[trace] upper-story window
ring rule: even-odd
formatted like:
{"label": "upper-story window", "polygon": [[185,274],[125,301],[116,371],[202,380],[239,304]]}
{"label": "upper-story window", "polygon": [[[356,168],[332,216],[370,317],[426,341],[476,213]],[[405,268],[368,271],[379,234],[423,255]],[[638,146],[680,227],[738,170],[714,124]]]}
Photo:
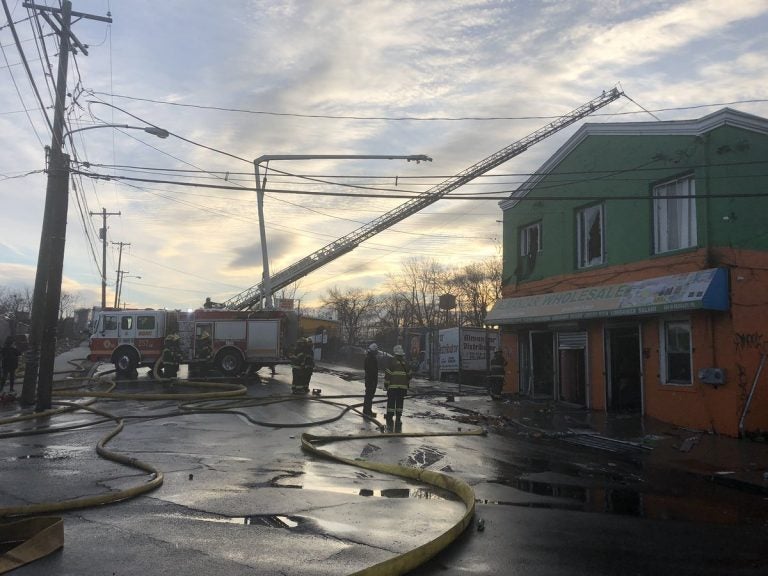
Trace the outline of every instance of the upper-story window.
{"label": "upper-story window", "polygon": [[577,210],[577,262],[578,268],[586,268],[604,263],[604,205],[601,203]]}
{"label": "upper-story window", "polygon": [[515,273],[519,278],[525,278],[531,274],[535,266],[537,256],[541,249],[541,221],[521,228],[519,229],[519,251],[518,264]]}
{"label": "upper-story window", "polygon": [[541,223],[539,222],[521,228],[520,233],[520,240],[519,244],[520,248],[520,256],[531,256],[535,257],[536,253],[541,252]]}
{"label": "upper-story window", "polygon": [[695,200],[695,182],[693,176],[687,176],[662,183],[653,187],[654,239],[654,253],[657,254],[690,247],[697,245],[696,205]]}

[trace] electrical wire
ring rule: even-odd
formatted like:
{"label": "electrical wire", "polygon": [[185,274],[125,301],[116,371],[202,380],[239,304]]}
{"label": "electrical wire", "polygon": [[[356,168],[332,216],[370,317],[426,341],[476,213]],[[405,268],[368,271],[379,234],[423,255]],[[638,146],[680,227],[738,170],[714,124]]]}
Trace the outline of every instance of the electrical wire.
{"label": "electrical wire", "polygon": [[[378,121],[501,121],[548,120],[560,118],[560,115],[550,116],[543,115],[537,116],[490,116],[486,117],[472,116],[444,117],[386,116],[328,115],[318,114],[308,114],[253,110],[205,105],[189,104],[97,91],[90,91],[93,96],[98,94],[111,97],[171,106],[259,115],[279,116],[300,118]],[[768,99],[747,99],[728,102],[694,105],[690,106],[662,108],[651,110],[643,109],[646,113],[690,110],[712,107],[729,106],[739,104],[762,103],[768,102]],[[591,116],[602,116],[611,117],[627,115],[635,115],[639,112],[622,112],[618,113],[596,113]]]}
{"label": "electrical wire", "polygon": [[[29,81],[41,108],[41,112],[50,130],[53,135],[53,126],[47,113],[45,104],[42,99],[39,92],[23,49],[9,11],[6,0],[2,0],[3,7],[18,51],[23,63],[28,76]],[[15,80],[11,74],[13,82],[22,101],[22,104],[26,111],[26,106],[24,103]],[[42,147],[42,141],[37,133],[33,123],[33,129]],[[4,49],[2,51],[7,64],[7,60]]]}

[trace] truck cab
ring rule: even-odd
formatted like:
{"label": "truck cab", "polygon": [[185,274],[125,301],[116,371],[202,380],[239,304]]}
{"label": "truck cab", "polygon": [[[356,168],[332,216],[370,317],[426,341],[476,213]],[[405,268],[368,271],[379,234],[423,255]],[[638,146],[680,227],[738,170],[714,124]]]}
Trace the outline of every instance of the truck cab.
{"label": "truck cab", "polygon": [[143,365],[152,366],[162,352],[167,320],[167,312],[159,310],[105,310],[98,313],[89,342],[90,348],[89,360],[94,361],[110,362],[114,364],[116,371],[129,373]]}

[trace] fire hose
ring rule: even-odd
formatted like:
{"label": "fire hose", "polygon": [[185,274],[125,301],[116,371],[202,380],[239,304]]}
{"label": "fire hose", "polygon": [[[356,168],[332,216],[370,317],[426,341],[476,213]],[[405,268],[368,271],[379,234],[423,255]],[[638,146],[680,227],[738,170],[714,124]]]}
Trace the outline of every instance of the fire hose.
{"label": "fire hose", "polygon": [[[343,441],[387,437],[379,433],[350,436],[319,436],[306,433],[301,436],[301,446],[304,451],[319,457],[331,459],[341,463],[422,482],[454,493],[465,504],[465,513],[451,528],[425,544],[355,573],[359,575],[372,576],[405,574],[430,559],[456,539],[471,522],[475,509],[475,499],[473,489],[461,480],[442,473],[392,464],[341,457],[319,447],[325,444]],[[13,507],[0,508],[0,518],[47,514],[117,502],[138,496],[156,489],[163,483],[163,473],[150,465],[108,450],[105,445],[121,432],[124,426],[123,418],[84,404],[68,402],[58,402],[62,407],[49,411],[53,413],[82,409],[104,417],[100,422],[111,420],[116,421],[116,426],[98,442],[97,453],[104,458],[143,470],[152,476],[150,481],[121,491],[55,502]],[[189,400],[179,406],[179,411],[168,416],[199,412],[228,412],[244,414],[234,409],[239,406],[253,406],[298,399],[290,396],[273,397],[265,399],[245,398],[246,388],[240,385],[194,382],[184,382],[183,386],[189,385],[212,389],[208,392],[192,393],[114,393],[114,384],[109,382],[112,387],[109,391],[62,389],[56,389],[55,396],[76,397],[106,398],[140,400]],[[0,558],[0,575],[46,555],[63,546],[63,522],[61,518],[42,517],[28,519],[0,525],[0,544],[7,543],[7,535],[11,535],[16,546]],[[486,434],[482,429],[454,433],[401,433],[391,435],[395,437],[411,437]],[[331,397],[319,398],[300,398],[331,404],[342,408],[340,415],[327,421],[335,420],[357,407],[331,401]],[[250,419],[254,423],[279,427],[294,426],[260,422]],[[19,420],[43,415],[20,415]],[[80,379],[94,381],[93,377]]]}

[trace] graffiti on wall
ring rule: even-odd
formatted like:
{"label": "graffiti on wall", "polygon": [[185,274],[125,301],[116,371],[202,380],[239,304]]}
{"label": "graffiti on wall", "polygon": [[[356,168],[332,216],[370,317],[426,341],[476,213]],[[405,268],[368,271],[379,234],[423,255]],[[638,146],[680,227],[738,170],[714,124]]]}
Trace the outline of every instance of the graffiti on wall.
{"label": "graffiti on wall", "polygon": [[747,350],[762,350],[764,345],[766,344],[763,333],[755,332],[751,333],[734,333],[734,342],[737,352],[741,353]]}

